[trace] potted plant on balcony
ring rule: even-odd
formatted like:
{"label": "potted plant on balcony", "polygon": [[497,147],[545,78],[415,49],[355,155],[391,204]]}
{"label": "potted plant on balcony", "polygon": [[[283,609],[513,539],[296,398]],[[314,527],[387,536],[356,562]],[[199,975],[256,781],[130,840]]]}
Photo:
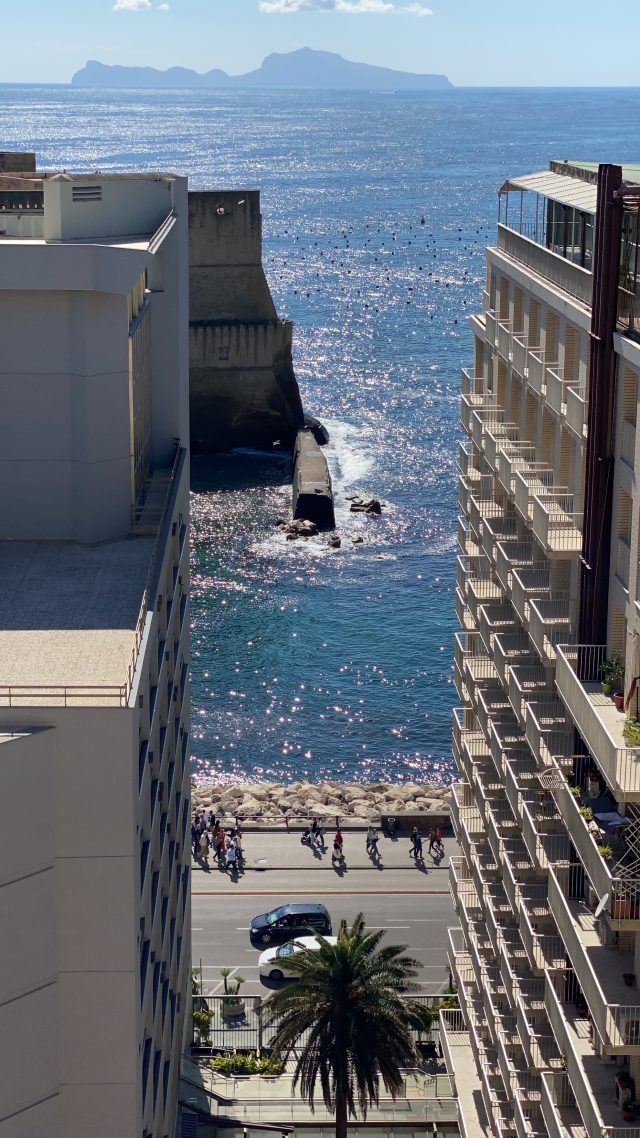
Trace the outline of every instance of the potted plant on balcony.
{"label": "potted plant on balcony", "polygon": [[600,673],[602,677],[602,690],[605,695],[612,695],[617,689],[621,687],[624,679],[624,660],[620,652],[614,652],[609,658],[603,661],[599,668]]}
{"label": "potted plant on balcony", "polygon": [[224,991],[222,999],[222,1003],[221,1014],[223,1019],[232,1019],[243,1018],[245,1015],[245,1001],[239,995],[241,985],[245,982],[245,978],[241,976],[235,976],[232,982],[228,981],[232,971],[230,968],[221,968],[220,973],[224,982]]}
{"label": "potted plant on balcony", "polygon": [[628,716],[625,721],[622,731],[625,741],[629,747],[640,747],[640,721],[634,716]]}
{"label": "potted plant on balcony", "polygon": [[613,850],[611,846],[607,844],[602,844],[597,846],[598,852],[605,861],[611,860],[613,857]]}

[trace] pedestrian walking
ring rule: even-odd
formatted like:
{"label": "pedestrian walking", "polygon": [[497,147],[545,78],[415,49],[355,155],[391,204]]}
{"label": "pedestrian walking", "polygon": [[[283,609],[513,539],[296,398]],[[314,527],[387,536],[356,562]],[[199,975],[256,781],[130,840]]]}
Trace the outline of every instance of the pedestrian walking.
{"label": "pedestrian walking", "polygon": [[415,863],[422,862],[423,858],[423,845],[421,836],[417,834],[415,843],[414,852]]}
{"label": "pedestrian walking", "polygon": [[200,859],[208,865],[209,863],[209,840],[206,831],[202,831],[199,840],[199,845]]}
{"label": "pedestrian walking", "polygon": [[409,852],[409,856],[415,858],[416,854],[416,844],[419,834],[417,827],[414,826],[411,833],[410,837],[411,843]]}
{"label": "pedestrian walking", "polygon": [[443,835],[442,831],[439,826],[436,830],[436,843],[444,853]]}
{"label": "pedestrian walking", "polygon": [[236,869],[237,851],[236,845],[234,839],[231,839],[228,845],[226,855],[226,867],[231,872],[232,876]]}
{"label": "pedestrian walking", "polygon": [[431,828],[429,832],[429,854],[431,854],[435,845],[437,844],[437,839],[436,832],[435,828]]}
{"label": "pedestrian walking", "polygon": [[315,816],[312,820],[310,831],[310,844],[313,846],[315,843],[317,837],[319,822],[318,824],[318,820]]}
{"label": "pedestrian walking", "polygon": [[341,863],[344,859],[343,845],[344,845],[342,833],[339,828],[336,831],[334,838],[332,860],[336,860]]}
{"label": "pedestrian walking", "polygon": [[374,832],[373,827],[369,827],[367,832],[366,839],[366,853],[370,853],[372,838]]}
{"label": "pedestrian walking", "polygon": [[369,854],[372,860],[376,861],[380,860],[380,854],[378,848],[378,842],[379,836],[376,828],[371,828],[368,845]]}
{"label": "pedestrian walking", "polygon": [[217,853],[219,863],[220,862],[226,862],[226,835],[224,829],[221,829],[220,832]]}
{"label": "pedestrian walking", "polygon": [[199,848],[199,839],[200,837],[198,828],[194,820],[191,826],[191,838],[192,844],[193,854],[196,858],[198,856]]}
{"label": "pedestrian walking", "polygon": [[323,853],[326,849],[326,845],[325,840],[324,831],[323,827],[319,823],[316,833],[316,844]]}

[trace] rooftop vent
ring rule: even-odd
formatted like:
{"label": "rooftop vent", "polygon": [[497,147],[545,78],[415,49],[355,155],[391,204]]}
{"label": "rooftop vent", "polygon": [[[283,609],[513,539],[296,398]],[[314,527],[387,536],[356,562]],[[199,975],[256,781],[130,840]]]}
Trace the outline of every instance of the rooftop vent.
{"label": "rooftop vent", "polygon": [[99,185],[75,185],[72,190],[72,198],[73,202],[94,202],[102,200],[102,187]]}

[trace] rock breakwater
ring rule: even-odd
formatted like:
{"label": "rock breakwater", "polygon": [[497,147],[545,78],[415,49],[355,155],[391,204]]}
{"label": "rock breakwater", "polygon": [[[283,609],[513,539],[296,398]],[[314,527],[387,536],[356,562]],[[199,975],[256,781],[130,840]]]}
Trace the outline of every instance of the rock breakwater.
{"label": "rock breakwater", "polygon": [[192,806],[196,809],[210,809],[227,821],[238,817],[242,822],[271,824],[302,823],[314,817],[333,825],[336,815],[344,822],[379,821],[381,815],[409,815],[448,814],[450,810],[450,788],[423,784],[407,783],[400,785],[386,783],[348,784],[331,781],[316,783],[297,781],[287,785],[267,783],[226,785],[212,783],[195,786],[192,790]]}

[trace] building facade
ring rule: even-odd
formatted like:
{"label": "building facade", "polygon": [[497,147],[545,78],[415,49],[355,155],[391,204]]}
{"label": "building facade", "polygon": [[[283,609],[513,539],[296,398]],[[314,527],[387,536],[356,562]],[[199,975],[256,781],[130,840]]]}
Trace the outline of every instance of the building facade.
{"label": "building facade", "polygon": [[462,1010],[441,1012],[445,1055],[457,1088],[460,1126],[465,1135],[639,1138],[640,1119],[631,1105],[640,1094],[640,758],[635,679],[640,671],[639,470],[638,417],[640,342],[637,333],[639,169],[551,162],[550,170],[510,180],[500,189],[500,220],[495,248],[488,249],[483,312],[472,318],[474,365],[462,375],[459,542],[455,678],[461,706],[454,712],[453,741],[461,780],[453,787],[453,816],[462,854],[451,861],[450,884],[461,927],[450,932],[450,964]]}
{"label": "building facade", "polygon": [[173,1138],[180,1059],[190,985],[189,683],[188,254],[186,179],[169,175],[38,175],[29,162],[14,165],[9,155],[0,171],[0,418],[3,442],[0,454],[0,823],[3,853],[0,868],[0,1135],[4,1138],[70,1138]]}

